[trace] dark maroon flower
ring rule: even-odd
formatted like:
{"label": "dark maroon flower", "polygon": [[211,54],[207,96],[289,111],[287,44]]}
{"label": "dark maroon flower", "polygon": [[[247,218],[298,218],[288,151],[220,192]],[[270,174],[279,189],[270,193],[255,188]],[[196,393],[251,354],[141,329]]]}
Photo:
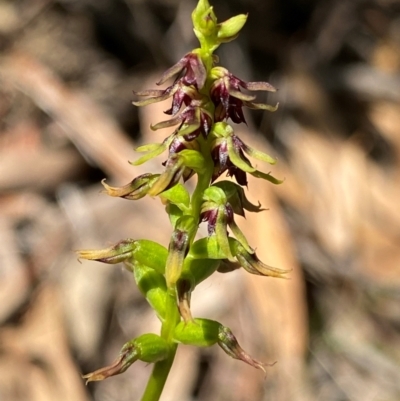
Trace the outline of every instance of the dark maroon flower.
{"label": "dark maroon flower", "polygon": [[[212,178],[212,182],[213,182],[226,171],[228,176],[234,177],[239,185],[247,186],[247,181],[246,172],[242,170],[231,162],[228,152],[228,146],[226,141],[216,142],[212,150],[212,158],[214,162],[214,170]],[[240,158],[249,163],[249,161],[244,154],[239,145],[235,150]]]}
{"label": "dark maroon flower", "polygon": [[247,250],[251,250],[245,237],[237,225],[234,219],[234,209],[227,199],[227,195],[222,188],[216,186],[212,186],[205,190],[203,198],[204,201],[201,208],[201,222],[208,222],[208,237],[215,236],[217,242],[220,248],[225,254],[227,259],[232,259],[233,257],[230,248],[229,242],[228,227],[233,234],[237,239]]}
{"label": "dark maroon flower", "polygon": [[159,90],[155,89],[145,90],[137,92],[134,91],[134,94],[138,96],[144,96],[148,97],[148,99],[132,102],[136,106],[146,106],[146,105],[166,100],[172,96],[172,103],[171,108],[165,111],[165,114],[172,115],[176,115],[179,111],[181,109],[182,105],[186,106],[190,104],[193,99],[199,98],[196,88],[192,86],[187,86],[181,78],[171,86],[163,90]]}
{"label": "dark maroon flower", "polygon": [[185,139],[183,136],[175,135],[173,139],[169,145],[169,155],[173,154],[181,152],[181,151],[186,149],[199,150],[199,146],[197,142],[197,141]]}
{"label": "dark maroon flower", "polygon": [[233,257],[230,250],[229,241],[229,237],[227,227],[234,224],[233,211],[229,204],[218,204],[212,201],[207,201],[203,203],[201,211],[201,222],[208,222],[208,236],[210,237],[215,236],[217,242],[220,248],[224,253],[227,259],[231,260]]}
{"label": "dark maroon flower", "polygon": [[207,137],[210,131],[213,121],[211,113],[208,110],[208,100],[205,96],[200,99],[193,99],[188,106],[187,106],[177,115],[169,120],[163,121],[151,126],[151,129],[156,130],[181,124],[178,130],[178,135],[183,137],[186,140],[192,140],[197,137],[200,133],[205,137]]}
{"label": "dark maroon flower", "polygon": [[245,153],[259,160],[264,161],[270,164],[275,164],[277,161],[270,156],[247,145],[235,134],[233,128],[228,124],[224,122],[219,122],[213,125],[212,135],[216,138],[212,144],[212,158],[214,162],[214,173],[212,179],[214,181],[227,170],[229,176],[233,176],[239,185],[247,186],[246,172],[256,177],[265,179],[273,183],[278,184],[282,182],[276,179],[270,175],[259,171],[252,166]]}
{"label": "dark maroon flower", "polygon": [[184,85],[194,85],[198,90],[202,89],[205,83],[206,79],[206,70],[202,61],[199,55],[194,51],[187,54],[180,60],[166,71],[164,73],[159,81],[156,85],[161,85],[165,82],[170,78],[177,74],[182,73],[182,81]]}
{"label": "dark maroon flower", "polygon": [[214,205],[213,206],[209,205],[209,202],[206,202],[203,206],[201,216],[201,222],[208,222],[207,228],[208,230],[208,235],[210,236],[215,233],[217,222],[224,225],[226,230],[226,226],[231,225],[234,219],[233,210],[230,204],[228,202],[227,204],[218,206]]}
{"label": "dark maroon flower", "polygon": [[226,198],[233,210],[234,214],[241,215],[239,216],[245,217],[245,211],[258,212],[266,210],[262,208],[260,203],[256,205],[250,202],[246,197],[244,189],[239,185],[231,181],[226,180],[222,180],[213,184],[212,186],[219,188],[226,194]]}
{"label": "dark maroon flower", "polygon": [[153,89],[134,92],[135,95],[149,97],[146,99],[133,102],[135,106],[143,106],[157,102],[164,101],[172,96],[172,105],[165,113],[174,117],[172,119],[155,124],[151,128],[155,130],[180,124],[179,130],[179,135],[184,137],[187,140],[192,140],[197,137],[200,133],[206,138],[211,128],[213,121],[212,111],[214,108],[208,96],[203,95],[198,91],[204,86],[207,74],[200,56],[194,51],[184,56],[180,61],[165,72],[157,84],[160,85],[175,75],[180,73],[181,75],[172,85],[163,90],[157,90]]}
{"label": "dark maroon flower", "polygon": [[273,86],[266,82],[246,82],[236,77],[223,67],[214,67],[211,72],[211,76],[214,80],[211,90],[211,97],[216,109],[215,112],[215,122],[222,121],[229,118],[236,123],[246,123],[242,108],[244,106],[254,109],[260,109],[265,110],[274,111],[278,108],[265,104],[252,102],[255,98],[255,96],[242,93],[240,87],[250,91],[268,91],[275,92],[276,90]]}

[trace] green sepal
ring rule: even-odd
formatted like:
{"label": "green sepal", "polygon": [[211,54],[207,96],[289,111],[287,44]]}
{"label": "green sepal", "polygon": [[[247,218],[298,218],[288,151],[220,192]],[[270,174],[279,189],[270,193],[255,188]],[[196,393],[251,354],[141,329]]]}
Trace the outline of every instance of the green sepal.
{"label": "green sepal", "polygon": [[213,184],[211,188],[214,187],[220,188],[225,194],[225,195],[228,200],[234,196],[238,190],[238,188],[242,188],[241,186],[237,184],[232,181],[223,180],[217,182]]}
{"label": "green sepal", "polygon": [[185,149],[180,152],[179,153],[179,158],[183,159],[183,164],[187,167],[191,169],[192,169],[198,173],[202,173],[204,171],[205,167],[205,160],[203,156],[199,151],[189,149]]}
{"label": "green sepal", "polygon": [[156,242],[149,240],[139,240],[135,242],[135,248],[133,251],[133,259],[139,263],[143,265],[147,266],[157,271],[158,273],[163,274],[165,273],[165,268],[168,255],[168,251],[165,247],[161,245]]}
{"label": "green sepal", "polygon": [[215,227],[215,235],[219,246],[227,259],[231,260],[232,256],[229,243],[229,237],[227,231],[227,226],[225,212],[225,206],[220,206],[217,215]]}
{"label": "green sepal", "polygon": [[[211,132],[209,133],[211,134],[217,138],[225,138],[232,135],[234,131],[232,127],[228,123],[224,122],[218,122],[213,125]],[[213,80],[220,78],[221,78],[221,68],[219,67],[214,67],[211,71],[211,75]]]}
{"label": "green sepal", "polygon": [[[223,251],[218,243],[216,236],[212,235],[213,236],[203,238],[196,241],[192,244],[188,257],[192,257],[194,259],[216,259],[220,260],[227,259],[227,255]],[[228,238],[230,249],[232,253],[233,251],[232,245],[239,241],[232,238]]]}
{"label": "green sepal", "polygon": [[146,299],[161,321],[164,321],[166,312],[166,308],[167,292],[165,279],[163,275],[153,269],[138,263],[133,263],[132,268],[135,280],[138,287],[141,292],[146,298]]}
{"label": "green sepal", "polygon": [[187,190],[183,184],[179,183],[171,188],[161,193],[160,196],[163,202],[167,201],[177,206],[183,213],[188,213],[190,208],[190,196]]}
{"label": "green sepal", "polygon": [[207,202],[211,201],[215,203],[217,206],[224,205],[227,203],[227,197],[224,191],[220,188],[216,186],[211,186],[204,191],[203,200]]}
{"label": "green sepal", "polygon": [[187,345],[191,345],[199,347],[208,347],[213,345],[218,342],[220,329],[222,326],[221,324],[215,321],[207,319],[196,318],[192,321],[186,322],[180,322],[176,327],[174,331],[173,337],[173,341]]}
{"label": "green sepal", "polygon": [[253,251],[251,247],[249,245],[247,240],[245,236],[238,226],[237,225],[234,220],[229,224],[229,227],[236,238],[240,243],[246,250],[247,252],[252,253]]}
{"label": "green sepal", "polygon": [[193,288],[213,274],[218,268],[220,264],[220,260],[216,259],[195,259],[191,257],[186,257],[180,278],[187,279],[191,282]]}
{"label": "green sepal", "polygon": [[140,165],[155,157],[159,156],[161,154],[168,148],[175,137],[174,133],[173,135],[168,136],[162,143],[154,143],[141,146],[136,149],[137,152],[149,152],[132,163],[131,161],[130,163],[131,165],[136,166]]}
{"label": "green sepal", "polygon": [[182,210],[178,208],[178,206],[174,205],[176,204],[168,203],[166,207],[166,211],[167,213],[172,227],[175,227],[177,222],[179,218],[181,218],[183,214]]}

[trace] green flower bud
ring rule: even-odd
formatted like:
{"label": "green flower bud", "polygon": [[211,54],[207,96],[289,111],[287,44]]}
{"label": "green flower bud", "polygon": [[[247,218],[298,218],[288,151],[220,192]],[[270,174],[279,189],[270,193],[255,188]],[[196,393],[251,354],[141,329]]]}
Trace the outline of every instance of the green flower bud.
{"label": "green flower bud", "polygon": [[247,15],[241,14],[231,18],[227,20],[222,23],[218,24],[218,32],[217,36],[220,42],[220,43],[224,43],[229,42],[233,40],[237,37],[239,32],[245,24],[247,19]]}
{"label": "green flower bud", "polygon": [[166,267],[166,273],[167,287],[169,288],[177,282],[181,274],[185,258],[188,252],[191,237],[195,231],[195,223],[193,217],[189,216],[183,216],[177,220],[176,226],[171,238],[169,246],[169,252]]}
{"label": "green flower bud", "polygon": [[186,322],[180,322],[176,327],[174,331],[173,340],[178,343],[181,343],[187,345],[193,345],[199,347],[208,347],[213,345],[219,341],[219,332],[223,326],[219,323],[213,320],[196,318],[192,321]]}
{"label": "green flower bud", "polygon": [[118,358],[110,365],[82,376],[82,378],[87,379],[86,383],[93,381],[100,381],[112,376],[120,374],[124,372],[137,360],[139,360],[150,363],[154,363],[166,359],[168,355],[169,348],[167,342],[159,336],[155,334],[145,334],[137,338],[126,343],[121,350]]}
{"label": "green flower bud", "polygon": [[195,33],[199,40],[204,37],[211,36],[215,32],[217,24],[216,16],[213,10],[208,1],[209,0],[199,0],[199,1],[195,9],[192,13],[192,19]]}

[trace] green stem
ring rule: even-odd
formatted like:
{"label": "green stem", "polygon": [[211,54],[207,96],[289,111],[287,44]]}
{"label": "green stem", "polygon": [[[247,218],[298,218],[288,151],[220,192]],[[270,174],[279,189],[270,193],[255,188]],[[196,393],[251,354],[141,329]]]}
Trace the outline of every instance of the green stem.
{"label": "green stem", "polygon": [[170,344],[170,350],[167,359],[156,363],[154,367],[141,400],[142,401],[158,401],[161,395],[175,357],[177,346],[172,340],[174,330],[176,326],[180,321],[180,317],[176,301],[176,293],[175,288],[170,288],[168,291],[165,320],[162,325],[161,332],[161,336]]}
{"label": "green stem", "polygon": [[155,401],[159,400],[174,360],[175,355],[176,351],[177,345],[174,345],[171,349],[170,354],[167,359],[156,363],[154,367],[141,401]]}

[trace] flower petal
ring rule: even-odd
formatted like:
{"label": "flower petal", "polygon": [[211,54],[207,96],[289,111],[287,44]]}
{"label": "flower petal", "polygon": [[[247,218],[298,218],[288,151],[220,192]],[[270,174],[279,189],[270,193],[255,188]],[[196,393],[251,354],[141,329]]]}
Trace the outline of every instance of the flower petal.
{"label": "flower petal", "polygon": [[268,173],[264,173],[260,171],[257,170],[253,172],[250,172],[251,175],[257,178],[261,178],[266,180],[274,184],[278,185],[283,183],[285,181],[277,179]]}
{"label": "flower petal", "polygon": [[148,144],[143,146],[138,147],[136,150],[138,152],[148,152],[147,154],[141,157],[135,161],[134,162],[130,162],[130,164],[135,166],[140,165],[153,158],[158,156],[162,153],[168,148],[175,138],[175,133],[165,139],[161,144],[159,143]]}
{"label": "flower petal", "polygon": [[233,89],[229,88],[228,93],[229,91],[229,95],[239,99],[243,101],[251,101],[255,99],[256,97],[252,95],[248,95],[243,93],[238,90]]}
{"label": "flower petal", "polygon": [[276,106],[272,106],[267,104],[262,103],[258,103],[243,101],[244,105],[249,108],[251,109],[262,110],[267,110],[273,112],[277,110],[279,105],[279,103],[276,104]]}
{"label": "flower petal", "polygon": [[266,82],[261,82],[263,81],[259,82],[245,82],[245,84],[244,85],[240,85],[242,86],[248,90],[253,91],[265,91],[276,92],[276,88],[274,87],[270,84]]}
{"label": "flower petal", "polygon": [[150,128],[154,131],[160,129],[167,128],[178,124],[181,123],[184,117],[182,117],[182,114],[180,114],[168,120],[163,121],[158,123],[154,125],[150,125]]}
{"label": "flower petal", "polygon": [[170,78],[177,74],[185,68],[187,62],[186,57],[186,56],[181,59],[175,64],[166,70],[162,75],[160,79],[156,84],[158,85],[162,85],[164,83]]}
{"label": "flower petal", "polygon": [[150,98],[142,100],[132,102],[133,105],[140,107],[159,102],[163,101],[167,99],[173,95],[175,91],[173,90],[146,90],[144,91],[138,92],[134,92],[135,95],[142,96],[151,96]]}
{"label": "flower petal", "polygon": [[277,160],[265,153],[257,150],[249,146],[242,142],[242,150],[248,154],[250,156],[259,160],[264,161],[272,165],[276,164]]}

